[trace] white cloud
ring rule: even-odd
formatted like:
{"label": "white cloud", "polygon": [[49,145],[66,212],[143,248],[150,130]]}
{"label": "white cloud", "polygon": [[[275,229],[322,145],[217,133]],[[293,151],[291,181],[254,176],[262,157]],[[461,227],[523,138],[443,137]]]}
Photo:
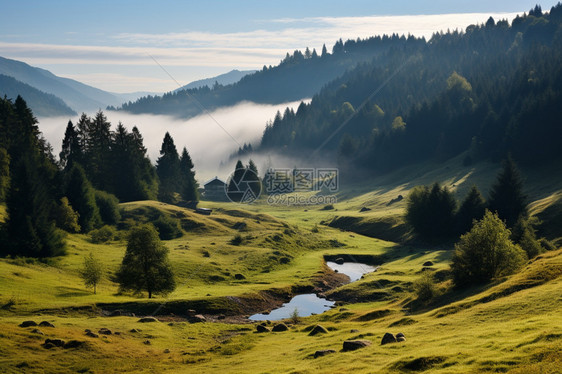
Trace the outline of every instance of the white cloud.
{"label": "white cloud", "polygon": [[[268,20],[260,29],[246,32],[217,33],[194,31],[183,33],[150,34],[126,33],[116,35],[105,41],[108,45],[77,45],[0,42],[0,49],[4,57],[19,59],[33,65],[81,66],[83,73],[74,73],[72,78],[103,88],[108,86],[100,84],[100,74],[107,74],[111,66],[141,66],[155,71],[155,64],[150,55],[162,65],[187,71],[197,68],[199,72],[204,67],[226,71],[233,69],[255,69],[265,65],[275,65],[289,52],[307,47],[320,49],[325,42],[329,49],[337,39],[353,39],[393,33],[430,37],[435,32],[451,29],[464,29],[470,24],[484,23],[490,17],[512,20],[517,13],[469,13],[457,14],[401,16],[329,17]],[[170,87],[169,83],[148,78],[144,81],[136,81],[123,75],[113,77],[111,89],[121,92],[136,90],[165,91]],[[210,77],[208,75],[190,76],[184,72],[175,77],[184,84],[191,80]],[[266,29],[268,23],[285,26],[280,29]],[[54,74],[64,75],[63,67]]]}

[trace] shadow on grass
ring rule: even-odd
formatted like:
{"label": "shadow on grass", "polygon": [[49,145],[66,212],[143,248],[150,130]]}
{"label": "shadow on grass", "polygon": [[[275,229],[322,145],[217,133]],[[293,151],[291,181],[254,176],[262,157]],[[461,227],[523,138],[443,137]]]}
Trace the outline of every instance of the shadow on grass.
{"label": "shadow on grass", "polygon": [[94,293],[88,291],[76,288],[70,287],[58,286],[60,287],[56,287],[57,291],[56,297],[75,297],[90,296]]}

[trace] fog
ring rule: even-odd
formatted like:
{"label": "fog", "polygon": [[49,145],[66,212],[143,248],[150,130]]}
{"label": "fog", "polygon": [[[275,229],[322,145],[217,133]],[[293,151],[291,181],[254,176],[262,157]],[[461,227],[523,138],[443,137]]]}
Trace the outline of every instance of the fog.
{"label": "fog", "polygon": [[[159,152],[164,136],[167,130],[173,138],[179,154],[185,145],[192,158],[195,166],[197,180],[202,183],[215,176],[225,180],[233,170],[236,160],[228,161],[230,155],[245,143],[258,144],[264,130],[266,122],[272,120],[279,109],[282,114],[286,107],[291,107],[296,110],[301,101],[297,101],[275,105],[264,105],[247,102],[231,107],[223,108],[186,120],[160,115],[136,115],[123,112],[103,111],[112,125],[113,130],[120,121],[130,131],[134,125],[138,127],[143,137],[150,159],[154,163],[159,156]],[[53,147],[56,156],[60,151],[65,129],[69,119],[75,124],[80,116],[74,117],[61,117],[39,118],[39,127],[45,137]],[[258,169],[266,166],[285,167],[294,166],[294,161],[278,155],[274,157],[262,156],[255,159]],[[87,113],[92,118],[96,113]]]}

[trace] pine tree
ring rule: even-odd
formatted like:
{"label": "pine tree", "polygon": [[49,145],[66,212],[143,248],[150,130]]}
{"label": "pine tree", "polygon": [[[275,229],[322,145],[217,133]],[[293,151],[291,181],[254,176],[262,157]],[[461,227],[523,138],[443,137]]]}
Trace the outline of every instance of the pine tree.
{"label": "pine tree", "polygon": [[144,291],[148,292],[148,297],[151,299],[153,294],[166,294],[173,291],[176,286],[171,266],[168,259],[168,250],[162,244],[158,236],[158,233],[152,225],[142,225],[131,229],[128,239],[127,248],[120,267],[116,275],[121,291],[131,290],[137,293]]}
{"label": "pine tree", "polygon": [[193,171],[194,165],[190,156],[186,148],[184,146],[180,160],[180,173],[182,180],[182,184],[181,195],[183,200],[188,201],[198,201],[198,192],[197,194],[198,185],[195,179],[195,172]]}
{"label": "pine tree", "polygon": [[110,181],[108,177],[110,168],[110,160],[112,137],[110,129],[111,125],[104,113],[100,110],[91,121],[88,135],[89,145],[87,155],[89,161],[85,169],[92,185],[101,190],[110,190]]}
{"label": "pine tree", "polygon": [[472,187],[463,201],[456,215],[457,227],[457,231],[459,234],[463,234],[470,230],[474,220],[480,220],[484,215],[486,208],[486,203],[480,192],[476,186],[472,186]]}
{"label": "pine tree", "polygon": [[82,232],[86,233],[101,225],[101,219],[98,207],[95,200],[95,191],[91,184],[86,177],[84,170],[80,165],[75,164],[70,171],[67,177],[66,190],[66,195],[72,207],[76,210],[79,215],[79,223]]}
{"label": "pine tree", "polygon": [[62,149],[59,155],[60,165],[63,169],[70,170],[73,164],[76,162],[81,164],[83,162],[82,151],[80,147],[78,133],[75,128],[72,122],[69,121],[66,128],[64,138],[62,144]]}
{"label": "pine tree", "polygon": [[526,217],[528,214],[526,201],[526,197],[523,192],[523,183],[522,178],[516,166],[511,157],[508,157],[503,163],[503,168],[498,174],[497,179],[490,192],[490,197],[488,201],[490,210],[497,213],[500,218],[506,222],[507,227],[511,228],[521,216]]}
{"label": "pine tree", "polygon": [[180,189],[179,181],[181,180],[180,175],[180,165],[179,156],[176,147],[172,138],[168,132],[166,132],[160,151],[160,156],[157,161],[157,166],[156,168],[160,183],[158,196],[159,200],[170,203],[176,202],[175,193],[179,191]]}

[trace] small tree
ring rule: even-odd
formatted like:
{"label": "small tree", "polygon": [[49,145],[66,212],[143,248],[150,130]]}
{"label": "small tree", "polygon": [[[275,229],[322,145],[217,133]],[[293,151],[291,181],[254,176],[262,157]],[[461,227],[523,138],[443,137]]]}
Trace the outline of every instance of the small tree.
{"label": "small tree", "polygon": [[101,280],[103,273],[103,267],[101,263],[90,253],[84,260],[84,266],[80,274],[83,280],[86,287],[94,287],[94,294],[96,294],[97,286]]}
{"label": "small tree", "polygon": [[168,259],[168,251],[162,244],[158,236],[158,233],[152,225],[146,224],[135,227],[130,232],[126,252],[119,269],[116,275],[121,291],[130,290],[138,293],[142,291],[148,291],[148,298],[152,298],[153,293],[165,294],[173,291],[176,286],[171,266]]}
{"label": "small tree", "polygon": [[471,231],[461,237],[460,242],[455,245],[455,253],[453,257],[451,266],[455,285],[460,287],[489,281],[496,277],[510,274],[520,267],[526,257],[525,252],[510,240],[511,231],[506,227],[504,222],[494,213],[487,210],[482,220],[476,222]]}

